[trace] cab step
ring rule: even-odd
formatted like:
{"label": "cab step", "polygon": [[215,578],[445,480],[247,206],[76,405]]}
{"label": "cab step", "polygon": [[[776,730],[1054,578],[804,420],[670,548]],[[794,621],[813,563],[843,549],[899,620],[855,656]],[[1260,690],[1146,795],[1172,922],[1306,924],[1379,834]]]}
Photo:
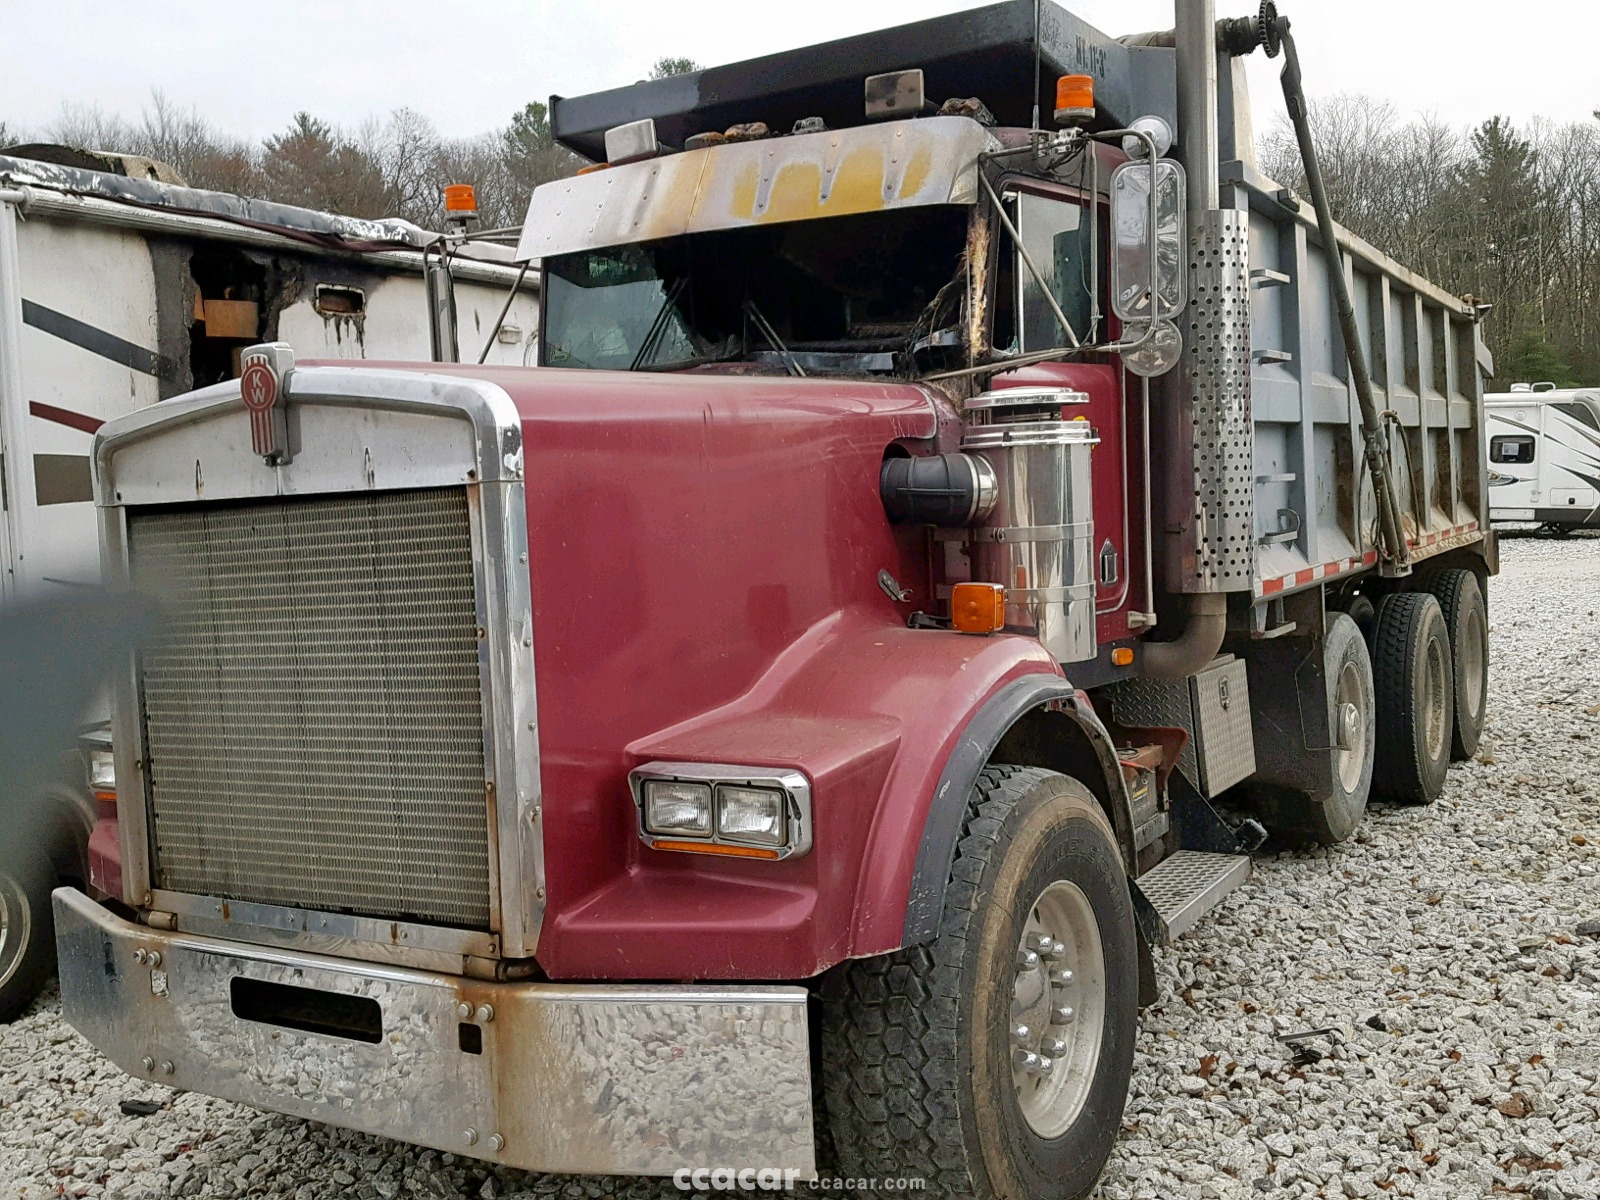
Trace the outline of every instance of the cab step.
{"label": "cab step", "polygon": [[1167,945],[1192,927],[1227,895],[1247,880],[1251,872],[1251,860],[1248,855],[1179,850],[1135,880],[1133,893],[1137,918],[1147,939],[1154,944]]}

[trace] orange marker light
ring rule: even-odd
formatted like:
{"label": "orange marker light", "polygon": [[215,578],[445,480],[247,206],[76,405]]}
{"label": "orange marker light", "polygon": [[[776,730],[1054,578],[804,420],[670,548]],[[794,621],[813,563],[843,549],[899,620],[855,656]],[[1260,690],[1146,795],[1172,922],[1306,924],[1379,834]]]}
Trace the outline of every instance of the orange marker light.
{"label": "orange marker light", "polygon": [[659,850],[689,852],[723,856],[776,860],[781,856],[777,850],[695,841],[659,840],[651,841],[652,848]]}
{"label": "orange marker light", "polygon": [[608,162],[590,164],[580,168],[576,173],[579,177],[585,175],[609,169],[612,165]]}
{"label": "orange marker light", "polygon": [[1133,648],[1127,647],[1118,647],[1113,649],[1110,657],[1112,665],[1119,667],[1124,667],[1132,665],[1135,656]]}
{"label": "orange marker light", "polygon": [[477,210],[474,187],[467,184],[455,184],[444,187],[444,205],[446,212],[467,215],[475,214]]}
{"label": "orange marker light", "polygon": [[1088,75],[1065,75],[1058,78],[1056,92],[1055,117],[1057,124],[1072,124],[1094,119],[1095,111],[1094,84],[1093,77]]}
{"label": "orange marker light", "polygon": [[951,609],[952,625],[956,631],[972,634],[989,634],[1003,629],[1005,624],[1005,589],[997,583],[957,583],[952,590]]}

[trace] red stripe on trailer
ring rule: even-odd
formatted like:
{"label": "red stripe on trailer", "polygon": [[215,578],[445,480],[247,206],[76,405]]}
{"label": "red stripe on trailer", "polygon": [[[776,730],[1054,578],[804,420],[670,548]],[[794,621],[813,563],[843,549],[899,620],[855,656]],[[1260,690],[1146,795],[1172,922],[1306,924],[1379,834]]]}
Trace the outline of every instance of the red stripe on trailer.
{"label": "red stripe on trailer", "polygon": [[[1316,565],[1284,575],[1261,580],[1257,593],[1262,596],[1276,595],[1291,588],[1298,588],[1320,580],[1336,578],[1377,564],[1379,557],[1378,551],[1365,551],[1359,556]],[[1408,539],[1408,545],[1417,548],[1429,546],[1477,531],[1479,526],[1476,520],[1450,529],[1426,534],[1419,539]]]}

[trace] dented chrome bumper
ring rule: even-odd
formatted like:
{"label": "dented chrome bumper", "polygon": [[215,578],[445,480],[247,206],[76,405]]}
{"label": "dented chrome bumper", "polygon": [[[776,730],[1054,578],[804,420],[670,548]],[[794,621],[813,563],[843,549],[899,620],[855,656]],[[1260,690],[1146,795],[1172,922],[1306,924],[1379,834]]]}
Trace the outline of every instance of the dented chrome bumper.
{"label": "dented chrome bumper", "polygon": [[531,1170],[579,1173],[668,1174],[685,1167],[767,1168],[813,1174],[806,994],[803,988],[755,986],[692,987],[495,983],[150,929],[123,920],[75,890],[60,889],[54,899],[64,1016],[76,1029],[128,1073],[220,1098]]}

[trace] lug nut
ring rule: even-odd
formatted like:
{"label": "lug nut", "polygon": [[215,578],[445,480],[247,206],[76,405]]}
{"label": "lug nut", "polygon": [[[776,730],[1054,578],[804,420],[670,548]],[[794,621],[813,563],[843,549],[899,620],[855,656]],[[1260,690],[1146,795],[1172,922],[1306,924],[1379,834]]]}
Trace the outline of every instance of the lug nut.
{"label": "lug nut", "polygon": [[1069,968],[1060,968],[1050,971],[1050,982],[1054,985],[1066,987],[1072,985],[1075,981],[1075,973]]}
{"label": "lug nut", "polygon": [[490,1135],[488,1142],[488,1146],[491,1151],[498,1152],[503,1149],[505,1143],[503,1137],[497,1133]]}
{"label": "lug nut", "polygon": [[1038,1058],[1038,1063],[1035,1069],[1038,1074],[1045,1075],[1050,1074],[1053,1068],[1053,1061],[1049,1056],[1041,1055]]}
{"label": "lug nut", "polygon": [[1032,1038],[1032,1030],[1025,1024],[1020,1023],[1013,1026],[1011,1032],[1013,1040],[1017,1045],[1024,1045]]}
{"label": "lug nut", "polygon": [[1019,970],[1031,969],[1038,966],[1040,959],[1039,954],[1031,949],[1019,949],[1017,956],[1016,963]]}
{"label": "lug nut", "polygon": [[485,1004],[479,1006],[476,1012],[478,1021],[485,1023],[492,1022],[495,1015],[495,1011],[492,1005]]}
{"label": "lug nut", "polygon": [[1064,943],[1055,939],[1050,939],[1047,947],[1041,950],[1041,954],[1048,960],[1055,961],[1065,956],[1066,948]]}
{"label": "lug nut", "polygon": [[469,1146],[473,1146],[477,1143],[479,1136],[478,1132],[474,1129],[468,1128],[464,1134],[465,1143]]}
{"label": "lug nut", "polygon": [[1048,935],[1036,932],[1027,936],[1027,947],[1042,955],[1046,954],[1052,944],[1052,940]]}
{"label": "lug nut", "polygon": [[1038,1072],[1040,1069],[1041,1057],[1036,1053],[1019,1048],[1014,1051],[1013,1060],[1015,1068],[1031,1072]]}
{"label": "lug nut", "polygon": [[1042,1047],[1042,1052],[1052,1058],[1058,1058],[1065,1055],[1068,1049],[1066,1041],[1058,1037],[1053,1037],[1046,1040]]}
{"label": "lug nut", "polygon": [[160,1063],[160,1070],[163,1075],[170,1076],[174,1074],[175,1070],[174,1064],[170,1060],[165,1060]]}
{"label": "lug nut", "polygon": [[1053,1008],[1051,1012],[1051,1025],[1064,1025],[1069,1024],[1074,1021],[1076,1014],[1072,1006],[1062,1005]]}
{"label": "lug nut", "polygon": [[471,1017],[473,1010],[471,1005],[464,1001],[455,1006],[458,1017],[462,1020],[466,1020]]}
{"label": "lug nut", "polygon": [[151,1073],[155,1070],[156,1064],[155,1060],[149,1056],[144,1056],[141,1060],[141,1065],[146,1073]]}

